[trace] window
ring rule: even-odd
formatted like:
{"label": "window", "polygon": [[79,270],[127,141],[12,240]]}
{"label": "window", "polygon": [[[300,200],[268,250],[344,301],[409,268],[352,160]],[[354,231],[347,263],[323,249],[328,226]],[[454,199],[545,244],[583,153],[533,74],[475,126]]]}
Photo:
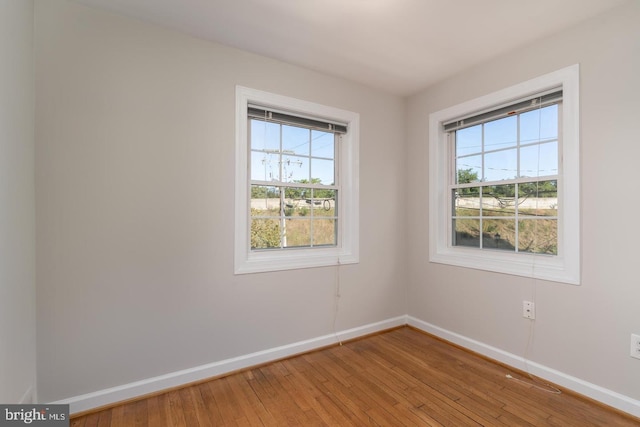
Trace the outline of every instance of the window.
{"label": "window", "polygon": [[457,106],[431,114],[430,120],[430,261],[575,284],[579,284],[579,173],[578,128],[578,66],[573,66]]}
{"label": "window", "polygon": [[359,116],[355,113],[238,86],[236,93],[236,134],[236,233],[235,270],[237,274],[358,262],[358,231],[357,222],[358,204],[357,157]]}
{"label": "window", "polygon": [[250,244],[252,250],[263,250],[305,247],[333,247],[337,245],[339,214],[336,203],[341,192],[336,166],[340,163],[335,148],[340,145],[341,135],[347,131],[347,126],[318,121],[302,120],[296,116],[275,113],[267,109],[249,105],[249,120],[248,137],[251,154],[249,161],[251,191],[250,196]]}
{"label": "window", "polygon": [[444,126],[455,164],[450,186],[452,205],[452,245],[517,252],[527,252],[557,255],[557,236],[558,200],[557,196],[559,144],[558,126],[560,118],[561,90],[545,96],[535,96],[505,110],[494,111],[475,120],[460,120]]}

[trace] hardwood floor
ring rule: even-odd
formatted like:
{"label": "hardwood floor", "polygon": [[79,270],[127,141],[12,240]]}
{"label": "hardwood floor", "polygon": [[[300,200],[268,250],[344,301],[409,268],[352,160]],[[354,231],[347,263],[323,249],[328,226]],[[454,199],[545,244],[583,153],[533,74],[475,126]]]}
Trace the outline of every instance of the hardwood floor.
{"label": "hardwood floor", "polygon": [[640,426],[640,420],[567,392],[553,394],[504,377],[508,373],[530,383],[530,379],[521,373],[499,365],[408,327],[405,327],[259,367],[71,419],[72,427],[133,426],[354,426]]}

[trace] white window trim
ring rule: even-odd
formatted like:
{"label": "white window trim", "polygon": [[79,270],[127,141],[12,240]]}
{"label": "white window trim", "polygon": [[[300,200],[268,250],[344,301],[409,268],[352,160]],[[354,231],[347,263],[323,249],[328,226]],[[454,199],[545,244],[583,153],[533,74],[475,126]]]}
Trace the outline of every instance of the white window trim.
{"label": "white window trim", "polygon": [[[359,114],[344,110],[241,86],[236,86],[236,125],[235,228],[234,270],[236,274],[253,273],[355,263],[359,262]],[[336,247],[328,248],[297,248],[261,251],[252,251],[250,247],[249,231],[250,221],[249,212],[248,137],[248,126],[247,109],[249,103],[286,111],[296,115],[315,117],[347,124],[348,130],[338,147],[340,159],[338,163],[341,190],[338,194],[338,241]]]}
{"label": "white window trim", "polygon": [[[433,262],[579,285],[581,252],[580,236],[579,129],[579,64],[565,68],[431,114],[429,118],[429,234],[429,260]],[[550,89],[561,87],[563,91],[562,114],[562,157],[560,165],[559,190],[559,244],[557,256],[508,253],[452,246],[450,242],[451,228],[450,223],[451,207],[447,190],[450,163],[443,123]]]}

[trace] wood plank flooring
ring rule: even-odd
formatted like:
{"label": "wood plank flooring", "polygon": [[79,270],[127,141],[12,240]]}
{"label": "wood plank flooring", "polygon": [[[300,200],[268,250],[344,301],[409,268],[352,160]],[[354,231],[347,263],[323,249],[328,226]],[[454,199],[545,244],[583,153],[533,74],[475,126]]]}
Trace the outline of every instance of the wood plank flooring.
{"label": "wood plank flooring", "polygon": [[74,418],[70,421],[73,427],[185,426],[192,427],[225,426],[534,426],[640,426],[640,420],[567,392],[556,394],[545,392],[530,385],[507,379],[506,374],[531,382],[527,376],[408,327],[404,327],[376,335],[273,363]]}

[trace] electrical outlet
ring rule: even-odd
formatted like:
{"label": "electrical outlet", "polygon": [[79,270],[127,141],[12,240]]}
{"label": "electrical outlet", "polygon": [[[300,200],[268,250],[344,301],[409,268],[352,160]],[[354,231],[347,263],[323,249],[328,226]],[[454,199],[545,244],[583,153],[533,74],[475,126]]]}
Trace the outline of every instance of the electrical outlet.
{"label": "electrical outlet", "polygon": [[635,358],[640,359],[640,335],[632,334],[631,335],[630,356]]}
{"label": "electrical outlet", "polygon": [[531,320],[535,319],[535,305],[533,302],[529,301],[523,301],[523,317]]}

